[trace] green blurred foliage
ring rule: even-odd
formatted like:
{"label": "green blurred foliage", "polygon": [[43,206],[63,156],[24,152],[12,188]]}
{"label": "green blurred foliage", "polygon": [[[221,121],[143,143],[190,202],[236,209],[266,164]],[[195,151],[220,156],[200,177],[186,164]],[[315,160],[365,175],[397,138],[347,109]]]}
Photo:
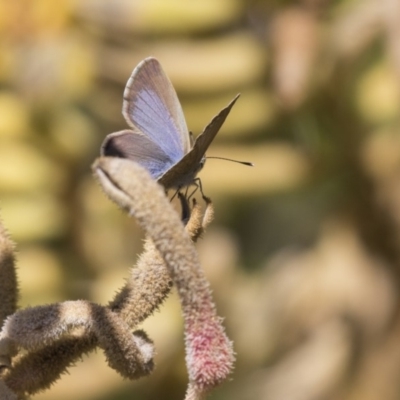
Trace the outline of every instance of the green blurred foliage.
{"label": "green blurred foliage", "polygon": [[[117,0],[0,0],[0,204],[2,217],[18,247],[21,306],[83,298],[106,303],[124,281],[141,248],[142,235],[135,224],[104,197],[91,175],[90,168],[107,133],[126,128],[121,113],[123,87],[136,64],[147,55],[158,57],[176,87],[190,128],[196,135],[237,92],[243,94],[207,154],[255,162],[253,169],[210,159],[201,173],[205,193],[213,199],[217,218],[198,247],[207,276],[211,282],[218,307],[237,350],[237,367],[232,379],[210,397],[216,399],[306,399],[398,399],[400,366],[399,274],[400,192],[400,2],[396,0],[298,0],[276,1],[210,0],[194,1],[162,0],[131,1]],[[39,399],[182,399],[186,384],[180,311],[177,296],[172,296],[163,309],[143,325],[157,345],[156,371],[150,378],[127,383],[106,366],[101,353],[88,357]]]}

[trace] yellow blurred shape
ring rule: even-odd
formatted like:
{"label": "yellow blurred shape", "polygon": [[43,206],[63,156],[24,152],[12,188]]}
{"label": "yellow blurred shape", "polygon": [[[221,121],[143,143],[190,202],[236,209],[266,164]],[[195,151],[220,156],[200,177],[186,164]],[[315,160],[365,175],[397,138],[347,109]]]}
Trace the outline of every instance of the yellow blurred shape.
{"label": "yellow blurred shape", "polygon": [[25,241],[43,240],[58,237],[64,233],[66,226],[67,217],[62,204],[55,199],[45,195],[39,196],[29,196],[24,197],[20,196],[9,196],[0,198],[0,205],[1,215],[5,225],[16,242]]}
{"label": "yellow blurred shape", "polygon": [[[232,109],[221,130],[217,137],[226,136],[245,136],[262,129],[269,125],[272,121],[276,113],[276,106],[273,100],[264,89],[255,89],[244,91]],[[204,128],[211,120],[216,115],[232,100],[235,94],[233,93],[229,95],[214,96],[184,104],[184,111],[189,130],[193,132],[195,136],[201,133]]]}
{"label": "yellow blurred shape", "polygon": [[[81,209],[81,228],[79,232],[79,239],[81,248],[86,255],[89,261],[88,267],[101,273],[106,273],[111,270],[118,269],[123,271],[124,277],[128,277],[128,268],[133,264],[136,257],[142,246],[142,236],[134,220],[127,218],[113,202],[105,196],[97,182],[89,175],[83,179],[78,191],[79,201]],[[116,282],[115,290],[124,283],[121,277],[120,283]]]}
{"label": "yellow blurred shape", "polygon": [[0,92],[0,139],[5,137],[10,138],[25,136],[29,133],[29,111],[25,104],[14,94],[7,92]]}
{"label": "yellow blurred shape", "polygon": [[197,42],[182,42],[174,45],[174,47],[166,46],[154,50],[156,54],[177,90],[187,91],[197,93],[213,93],[242,87],[259,81],[265,76],[267,67],[267,60],[264,49],[255,38],[247,33],[241,33]]}
{"label": "yellow blurred shape", "polygon": [[248,386],[252,394],[256,394],[255,398],[262,399],[268,398],[275,399],[315,399],[326,398],[346,377],[348,367],[353,353],[351,330],[344,322],[338,318],[330,320],[318,326],[302,341],[295,347],[289,350],[278,363],[268,370],[260,371],[257,376],[258,379],[253,379],[252,386]]}
{"label": "yellow blurred shape", "polygon": [[77,2],[77,13],[95,24],[102,24],[113,29],[122,30],[144,34],[178,34],[200,32],[223,27],[240,18],[242,9],[241,1],[235,0],[206,0],[198,1],[164,0],[151,0],[133,1],[115,0],[111,2],[107,0],[82,0]]}
{"label": "yellow blurred shape", "polygon": [[56,1],[50,0],[37,0],[33,1],[29,1],[31,8],[31,17],[32,21],[40,31],[50,31],[51,34],[55,31],[59,31],[66,27],[70,17],[70,0],[60,0]]}
{"label": "yellow blurred shape", "polygon": [[[2,41],[4,42],[0,42],[0,78],[2,82],[9,82],[13,79],[19,60],[17,56],[18,51],[16,49],[15,45],[6,41]],[[0,11],[0,21],[1,19],[1,9]]]}
{"label": "yellow blurred shape", "polygon": [[364,166],[373,176],[379,179],[384,179],[390,177],[397,177],[400,165],[400,135],[396,130],[384,129],[372,134],[365,142],[361,153]]}
{"label": "yellow blurred shape", "polygon": [[254,146],[237,146],[211,147],[206,156],[215,156],[226,157],[238,160],[254,162],[254,167],[250,167],[219,160],[208,160],[200,174],[205,192],[209,196],[216,194],[257,195],[275,191],[291,189],[302,184],[308,175],[309,167],[306,157],[289,145],[278,143],[274,144],[262,144]]}
{"label": "yellow blurred shape", "polygon": [[116,263],[109,265],[109,270],[102,270],[101,275],[97,277],[91,289],[91,299],[96,302],[102,304],[106,304],[113,299],[116,293],[124,286],[129,275],[129,268],[132,264],[127,263],[126,265],[116,265]]}
{"label": "yellow blurred shape", "polygon": [[209,0],[203,0],[200,2],[183,2],[180,0],[147,0],[140,2],[140,7],[135,10],[134,20],[132,25],[138,30],[143,32],[160,33],[170,32],[179,33],[187,33],[206,30],[223,26],[232,21],[240,17],[241,6],[239,1],[233,0],[221,0],[217,1]]}
{"label": "yellow blurred shape", "polygon": [[[228,309],[227,314],[227,320],[233,333],[232,338],[235,344],[235,349],[240,355],[240,361],[245,365],[259,365],[265,362],[269,354],[276,349],[274,339],[274,330],[276,326],[276,322],[273,315],[269,315],[269,307],[274,303],[265,301],[265,294],[269,289],[259,274],[250,275],[237,271],[233,278],[228,280],[231,290],[230,296],[225,294],[225,299],[224,306]],[[219,286],[217,291],[219,294]]]}
{"label": "yellow blurred shape", "polygon": [[381,123],[399,117],[400,103],[400,85],[394,71],[390,66],[388,62],[383,61],[370,68],[360,79],[357,90],[357,104],[363,118],[368,121],[374,123]]}
{"label": "yellow blurred shape", "polygon": [[60,93],[62,97],[66,96],[75,97],[86,93],[91,87],[95,70],[93,53],[91,48],[78,37],[71,37],[66,43],[62,43],[65,47],[62,57],[62,62],[58,66],[60,73],[60,81],[62,92]]}
{"label": "yellow blurred shape", "polygon": [[56,165],[53,161],[49,160],[36,149],[21,141],[5,141],[0,144],[0,190],[11,192],[16,191],[20,192],[29,191],[37,189],[45,189],[53,192],[58,191],[64,186],[66,177],[62,169]]}
{"label": "yellow blurred shape", "polygon": [[78,35],[73,31],[69,31],[60,37],[54,36],[33,42],[29,51],[19,51],[17,69],[15,73],[15,84],[24,95],[26,100],[37,106],[41,105],[47,107],[52,108],[60,104],[69,104],[71,99],[79,98],[87,94],[92,85],[94,72],[94,55],[91,46],[84,37]]}
{"label": "yellow blurred shape", "polygon": [[50,389],[42,393],[35,395],[35,400],[51,400],[55,399],[59,400],[82,399],[86,399],[103,397],[105,393],[113,393],[114,390],[120,389],[125,385],[133,385],[128,381],[124,382],[120,375],[109,367],[102,351],[92,352],[88,355],[84,355],[80,361],[74,367],[69,369],[69,373],[62,375],[61,379],[56,382]]}
{"label": "yellow blurred shape", "polygon": [[56,1],[50,0],[18,0],[14,1],[2,0],[0,3],[0,30],[3,29],[10,35],[18,37],[24,36],[30,38],[36,34],[40,35],[48,32],[53,33],[62,30],[68,23],[70,15],[70,0],[60,0]]}
{"label": "yellow blurred shape", "polygon": [[229,289],[233,289],[231,287],[233,275],[237,272],[235,268],[237,266],[239,259],[239,244],[236,240],[235,236],[229,230],[213,227],[212,229],[208,229],[206,234],[196,245],[199,255],[202,267],[204,270],[207,278],[213,287],[215,287],[218,293],[215,293],[216,296],[220,296],[222,287],[229,284]]}
{"label": "yellow blurred shape", "polygon": [[81,112],[75,109],[64,108],[55,115],[51,129],[51,138],[60,151],[72,161],[81,159],[90,154],[96,142],[96,134],[92,122]]}
{"label": "yellow blurred shape", "polygon": [[168,362],[172,354],[177,351],[177,348],[181,348],[182,344],[181,340],[183,333],[183,324],[182,311],[179,298],[174,288],[165,302],[161,305],[160,309],[142,323],[141,327],[147,332],[154,342],[157,350],[156,362],[160,364],[163,363]]}
{"label": "yellow blurred shape", "polygon": [[39,246],[18,247],[17,257],[18,279],[20,287],[21,299],[21,307],[54,302],[62,300],[61,296],[63,279],[62,274],[62,267],[59,261],[53,253],[47,249]]}
{"label": "yellow blurred shape", "polygon": [[254,84],[262,87],[267,71],[268,58],[262,45],[256,40],[254,36],[247,33],[238,33],[194,41],[180,40],[171,40],[160,43],[148,44],[137,49],[133,52],[129,52],[109,46],[103,48],[103,55],[101,75],[125,85],[134,67],[143,59],[150,56],[157,57],[178,92],[201,94],[219,93],[223,91],[241,90],[239,89]]}

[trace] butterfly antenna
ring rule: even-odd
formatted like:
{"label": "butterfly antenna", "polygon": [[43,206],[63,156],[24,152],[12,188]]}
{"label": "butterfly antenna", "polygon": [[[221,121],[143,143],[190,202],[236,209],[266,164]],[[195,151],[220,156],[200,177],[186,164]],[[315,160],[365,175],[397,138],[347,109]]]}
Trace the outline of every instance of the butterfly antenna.
{"label": "butterfly antenna", "polygon": [[244,165],[249,166],[254,166],[254,164],[250,162],[235,160],[227,158],[221,157],[211,156],[207,156],[206,159],[219,159],[234,162]]}

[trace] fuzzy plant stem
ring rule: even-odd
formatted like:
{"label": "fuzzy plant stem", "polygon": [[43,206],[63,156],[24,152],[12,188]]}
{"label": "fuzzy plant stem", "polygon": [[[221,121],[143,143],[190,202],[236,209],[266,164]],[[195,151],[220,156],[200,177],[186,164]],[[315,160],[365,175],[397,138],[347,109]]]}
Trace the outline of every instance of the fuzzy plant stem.
{"label": "fuzzy plant stem", "polygon": [[128,160],[104,157],[97,160],[93,165],[93,169],[107,195],[121,207],[134,217],[150,237],[164,260],[174,283],[177,288],[183,311],[185,330],[186,361],[189,375],[191,396],[196,390],[199,395],[206,392],[226,379],[232,369],[234,361],[234,355],[231,342],[226,335],[220,319],[217,315],[210,288],[200,266],[196,251],[178,216],[165,195],[162,187],[157,184],[142,167]]}
{"label": "fuzzy plant stem", "polygon": [[[25,309],[17,312],[8,318],[0,334],[0,364],[3,369],[1,374],[0,399],[7,398],[6,391],[11,390],[21,396],[30,395],[49,388],[71,366],[84,354],[90,352],[99,346],[105,350],[109,365],[126,378],[135,379],[151,372],[152,366],[152,346],[144,332],[137,330],[131,334],[138,324],[145,319],[158,308],[170,291],[172,282],[164,261],[149,237],[145,243],[144,250],[136,266],[132,269],[128,281],[106,308],[83,301],[67,302]],[[182,217],[186,222],[185,228],[192,241],[196,241],[213,218],[213,206],[208,200],[205,212],[194,200],[191,208],[184,195],[178,195],[183,209]],[[13,265],[13,246],[4,231],[0,231],[0,244],[2,251],[0,255],[0,270],[7,276],[16,277]],[[16,298],[16,278],[0,282],[11,289],[6,291],[11,299]],[[3,301],[3,315],[8,316],[15,307],[15,301]],[[75,326],[85,328],[72,332]],[[26,350],[18,353],[18,347]],[[142,349],[138,354],[134,348]],[[126,328],[121,330],[123,324],[127,324]],[[13,354],[13,360],[11,369],[11,358]]]}

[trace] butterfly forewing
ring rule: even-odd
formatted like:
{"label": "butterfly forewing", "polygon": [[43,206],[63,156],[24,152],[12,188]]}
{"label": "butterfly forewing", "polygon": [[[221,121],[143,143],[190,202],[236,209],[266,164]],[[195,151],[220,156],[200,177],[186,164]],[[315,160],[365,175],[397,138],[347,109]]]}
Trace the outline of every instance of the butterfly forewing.
{"label": "butterfly forewing", "polygon": [[127,122],[134,130],[138,129],[146,135],[177,163],[190,149],[190,140],[183,112],[174,88],[157,60],[153,58],[147,58],[136,67],[127,83],[124,93],[123,110],[123,114]]}
{"label": "butterfly forewing", "polygon": [[193,146],[192,152],[196,153],[196,158],[200,162],[208,148],[214,139],[216,135],[219,131],[225,121],[237,99],[239,98],[240,94],[238,94],[226,107],[219,112],[205,128],[203,131],[196,139]]}
{"label": "butterfly forewing", "polygon": [[125,130],[108,135],[101,146],[101,155],[105,156],[125,158],[137,162],[149,171],[149,172],[154,179],[158,179],[162,175],[175,163],[157,144],[141,133],[130,130]]}
{"label": "butterfly forewing", "polygon": [[191,150],[177,163],[168,170],[161,177],[158,181],[167,188],[174,187],[179,187],[189,185],[192,183],[202,166],[201,162],[207,150],[229,114],[231,109],[240,95],[238,94],[226,107],[219,112],[205,128],[201,134],[197,137]]}

